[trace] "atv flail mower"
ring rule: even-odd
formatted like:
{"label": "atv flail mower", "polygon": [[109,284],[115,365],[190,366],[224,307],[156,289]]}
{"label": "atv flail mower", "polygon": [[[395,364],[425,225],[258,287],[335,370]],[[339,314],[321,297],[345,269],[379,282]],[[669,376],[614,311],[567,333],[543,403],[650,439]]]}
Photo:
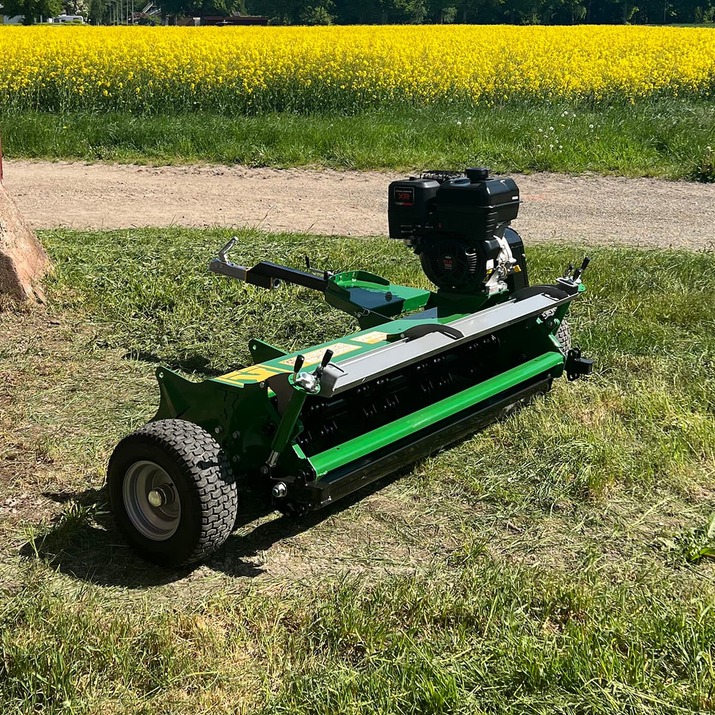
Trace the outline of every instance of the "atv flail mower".
{"label": "atv flail mower", "polygon": [[570,380],[590,372],[592,363],[571,347],[565,317],[571,303],[584,289],[581,278],[589,259],[548,285],[529,285],[523,242],[509,224],[516,218],[520,201],[518,188],[511,178],[490,178],[487,169],[475,168],[461,174],[432,172],[390,184],[388,198],[389,235],[412,248],[436,291],[391,284],[387,279],[362,270],[336,272],[296,269],[264,261],[248,269],[230,261],[235,238],[222,248],[208,266],[213,272],[270,290],[285,282],[317,290],[330,305],[356,317],[360,331],[290,354],[254,338],[249,345],[255,364],[203,382],[193,382],[163,367],[156,371],[162,400],[155,418],[119,443],[109,462],[108,485],[112,512],[129,543],[144,558],[169,567],[203,560],[226,541],[235,525],[239,485],[259,490],[280,512],[298,514],[320,508],[413,461],[474,433],[513,407],[549,390],[553,381],[565,372]]}

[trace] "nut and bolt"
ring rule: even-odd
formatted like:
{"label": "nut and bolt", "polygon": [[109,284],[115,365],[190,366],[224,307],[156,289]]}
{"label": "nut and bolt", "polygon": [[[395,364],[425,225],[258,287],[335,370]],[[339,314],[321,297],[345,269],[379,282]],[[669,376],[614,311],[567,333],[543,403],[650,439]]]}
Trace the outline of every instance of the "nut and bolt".
{"label": "nut and bolt", "polygon": [[287,488],[286,484],[282,482],[279,482],[273,486],[272,490],[272,494],[274,498],[284,498],[287,493]]}

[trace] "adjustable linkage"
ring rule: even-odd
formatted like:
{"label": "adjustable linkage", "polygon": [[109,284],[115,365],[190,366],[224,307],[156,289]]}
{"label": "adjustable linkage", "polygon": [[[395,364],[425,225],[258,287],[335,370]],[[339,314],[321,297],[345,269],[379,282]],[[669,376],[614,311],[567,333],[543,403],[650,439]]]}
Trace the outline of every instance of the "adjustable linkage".
{"label": "adjustable linkage", "polygon": [[[293,391],[278,425],[271,444],[271,448],[268,458],[261,470],[264,475],[270,475],[294,434],[303,406],[308,395],[317,395],[320,391],[320,379],[326,366],[331,362],[334,352],[327,349],[320,363],[312,373],[300,371],[306,361],[303,355],[297,355],[293,368],[293,372],[288,379]],[[284,497],[288,487],[284,482],[280,482],[273,487],[273,497]]]}
{"label": "adjustable linkage", "polygon": [[[593,360],[582,357],[581,349],[577,346],[568,351],[565,363],[565,369],[568,380],[573,381],[582,376],[591,375],[593,368]],[[563,277],[557,279],[557,284],[568,290],[577,291],[581,288],[581,277],[588,266],[590,262],[590,258],[586,255],[580,267],[574,271],[573,264],[569,265]],[[557,310],[554,317],[560,321],[563,317]]]}
{"label": "adjustable linkage", "polygon": [[587,255],[583,260],[581,266],[574,271],[574,268],[573,264],[569,264],[564,275],[556,279],[556,285],[563,289],[567,293],[572,294],[577,292],[581,283],[581,277],[591,261]]}

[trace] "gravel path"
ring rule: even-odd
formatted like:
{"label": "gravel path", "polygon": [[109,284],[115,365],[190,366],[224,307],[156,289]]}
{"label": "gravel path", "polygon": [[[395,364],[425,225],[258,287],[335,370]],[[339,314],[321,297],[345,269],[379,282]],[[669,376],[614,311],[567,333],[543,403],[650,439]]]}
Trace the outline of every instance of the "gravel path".
{"label": "gravel path", "polygon": [[[286,170],[215,166],[148,167],[142,166],[6,160],[4,184],[34,228],[108,229],[149,226],[254,226],[270,231],[300,231],[324,234],[365,236],[386,235],[386,194],[388,182],[405,175],[374,172],[345,172],[298,169]],[[538,174],[514,176],[521,190],[523,202],[515,228],[529,241],[559,241],[698,249],[715,248],[715,185],[613,177]]]}

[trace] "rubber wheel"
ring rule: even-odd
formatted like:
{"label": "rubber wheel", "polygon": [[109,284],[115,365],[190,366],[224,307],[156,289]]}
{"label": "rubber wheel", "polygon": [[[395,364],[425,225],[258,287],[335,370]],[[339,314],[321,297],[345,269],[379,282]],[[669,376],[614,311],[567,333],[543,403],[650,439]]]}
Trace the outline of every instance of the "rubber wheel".
{"label": "rubber wheel", "polygon": [[231,469],[221,448],[209,433],[193,423],[177,419],[169,419],[149,423],[125,438],[117,445],[110,459],[107,478],[110,506],[118,527],[134,550],[144,559],[166,567],[189,565],[203,560],[224,544],[233,529],[237,515],[237,489]]}
{"label": "rubber wheel", "polygon": [[[571,348],[571,334],[570,327],[565,317],[561,322],[554,335],[561,344],[561,351],[565,357]],[[544,321],[554,314],[555,310],[553,309],[546,312],[541,316]]]}
{"label": "rubber wheel", "polygon": [[564,318],[561,322],[555,334],[555,336],[561,345],[563,354],[566,355],[571,348],[571,333],[568,321]]}

